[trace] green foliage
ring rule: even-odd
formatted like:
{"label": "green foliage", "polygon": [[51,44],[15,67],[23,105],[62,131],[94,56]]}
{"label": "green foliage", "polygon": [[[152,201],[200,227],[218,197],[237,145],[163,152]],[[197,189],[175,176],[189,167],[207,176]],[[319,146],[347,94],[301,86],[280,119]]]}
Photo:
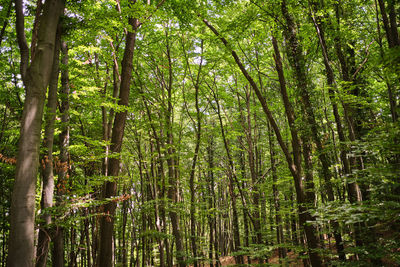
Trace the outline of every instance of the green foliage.
{"label": "green foliage", "polygon": [[[63,38],[69,46],[69,65],[60,67],[70,73],[70,112],[69,178],[65,194],[59,197],[56,207],[40,210],[40,214],[51,214],[54,225],[66,227],[66,244],[75,235],[75,243],[68,247],[68,252],[93,250],[102,213],[102,206],[113,202],[116,206],[114,233],[116,266],[122,266],[122,251],[143,265],[160,265],[160,246],[164,249],[164,266],[167,252],[173,258],[183,253],[186,264],[209,261],[209,252],[221,256],[245,256],[274,259],[280,248],[292,253],[280,262],[296,265],[309,256],[301,238],[303,231],[298,221],[299,206],[292,175],[259,101],[232,57],[232,50],[236,51],[245,68],[258,86],[270,109],[292,158],[292,133],[287,121],[271,39],[275,37],[280,48],[287,91],[295,116],[294,126],[303,142],[311,135],[310,123],[304,114],[302,91],[297,80],[296,63],[289,57],[290,47],[282,33],[287,25],[281,9],[282,1],[256,1],[218,0],[210,1],[168,0],[158,7],[159,1],[138,1],[85,1],[68,1],[63,22]],[[374,1],[326,1],[314,13],[323,28],[330,64],[334,73],[335,83],[328,84],[321,46],[310,12],[310,1],[287,0],[288,10],[296,25],[295,29],[304,60],[305,80],[323,149],[319,151],[313,139],[310,146],[314,188],[308,190],[316,198],[305,206],[312,215],[309,225],[314,225],[322,238],[317,252],[334,266],[370,266],[382,260],[383,265],[400,264],[398,217],[400,213],[399,146],[400,125],[393,120],[388,99],[389,87],[398,103],[400,66],[399,47],[388,49],[382,26],[378,37]],[[14,30],[15,13],[6,18],[5,9],[9,1],[0,1],[0,27],[8,20],[0,51],[0,154],[7,158],[16,157],[19,128],[25,94],[19,71],[19,53]],[[119,96],[113,92],[119,89],[126,38],[125,31],[131,30],[127,18],[137,18],[141,24],[136,33],[129,107],[118,106]],[[10,225],[8,217],[15,166],[1,160],[0,165],[0,221],[2,236],[0,246],[6,244]],[[113,125],[113,116],[119,112],[128,112],[121,153],[110,154],[111,138],[104,131]],[[335,201],[328,201],[320,155],[327,154]],[[336,222],[342,235],[347,262],[339,261],[334,245],[332,222]],[[28,44],[31,39],[35,8],[34,1],[27,1],[25,12]],[[116,177],[106,175],[103,170],[104,162],[117,158],[121,158],[120,175]],[[176,251],[176,235],[173,231],[171,213],[177,214],[179,228],[185,252]],[[101,197],[103,183],[117,181],[117,196],[105,199]],[[351,183],[357,183],[364,198],[351,204],[348,190]],[[233,206],[237,209],[241,246],[236,248],[234,244]],[[61,131],[60,114],[57,110],[55,130],[54,157],[59,155],[58,138]],[[201,20],[206,18],[229,43],[227,49]],[[258,244],[254,221],[256,213],[261,219],[262,242]],[[336,104],[345,140],[339,141],[339,131],[332,104]],[[345,80],[343,65],[337,52],[341,48],[351,79]],[[199,121],[201,126],[199,152],[193,166]],[[192,214],[194,218],[196,257],[192,247]],[[37,209],[39,213],[41,178],[37,182]],[[350,163],[350,173],[345,173],[342,152]],[[253,156],[256,180],[252,179],[250,156]],[[77,259],[81,264],[85,259],[84,253],[78,253]],[[277,233],[282,228],[283,239],[278,242]],[[276,165],[271,167],[271,150]],[[190,179],[194,165],[193,189]],[[303,174],[306,166],[302,155]],[[216,244],[209,244],[212,235]],[[85,227],[91,233],[86,238]]]}

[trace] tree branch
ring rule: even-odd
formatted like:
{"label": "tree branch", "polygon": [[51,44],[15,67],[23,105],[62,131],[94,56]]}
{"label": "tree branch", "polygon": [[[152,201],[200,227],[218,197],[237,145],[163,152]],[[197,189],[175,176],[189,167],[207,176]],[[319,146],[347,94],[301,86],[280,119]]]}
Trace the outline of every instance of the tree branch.
{"label": "tree branch", "polygon": [[11,0],[10,0],[9,5],[8,7],[6,16],[4,20],[2,29],[0,33],[0,48],[1,46],[1,45],[3,38],[8,22],[11,11],[13,1]]}
{"label": "tree branch", "polygon": [[24,20],[23,7],[22,0],[15,0],[16,20],[16,28],[18,44],[20,49],[21,58],[20,63],[20,72],[23,80],[25,80],[26,72],[28,67],[29,59],[29,50],[25,35]]}

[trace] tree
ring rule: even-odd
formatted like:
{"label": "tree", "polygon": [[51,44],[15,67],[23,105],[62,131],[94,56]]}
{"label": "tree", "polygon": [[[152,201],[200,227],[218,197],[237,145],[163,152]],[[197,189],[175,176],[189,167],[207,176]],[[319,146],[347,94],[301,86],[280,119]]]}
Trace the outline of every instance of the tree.
{"label": "tree", "polygon": [[21,53],[21,62],[20,67],[26,93],[23,115],[21,121],[21,128],[15,180],[12,199],[11,212],[11,222],[8,263],[9,266],[33,266],[34,262],[34,231],[36,178],[39,159],[40,131],[46,91],[50,78],[54,54],[55,39],[58,21],[63,9],[64,4],[62,0],[52,1],[46,1],[40,21],[41,21],[38,32],[38,41],[35,55],[32,60],[31,64],[29,64],[29,53],[24,30],[24,21],[22,5],[22,1],[18,0],[15,3],[17,17],[16,26],[19,46]]}
{"label": "tree", "polygon": [[[126,45],[122,65],[121,80],[118,105],[121,106],[127,107],[129,103],[129,96],[132,72],[133,65],[132,62],[135,45],[136,33],[139,23],[137,19],[130,17],[129,19],[129,24],[132,29],[127,29],[126,40]],[[113,251],[112,246],[112,241],[116,203],[111,201],[105,205],[103,210],[104,214],[101,220],[100,229],[100,243],[99,266],[112,266]],[[124,111],[116,112],[112,131],[110,152],[115,155],[110,158],[108,166],[108,175],[112,177],[117,177],[120,169],[120,160],[118,155],[121,151],[126,119],[128,111],[125,109]],[[115,196],[117,189],[116,181],[112,181],[104,183],[104,188],[103,197],[106,199]],[[131,1],[130,4],[134,5],[136,1]]]}

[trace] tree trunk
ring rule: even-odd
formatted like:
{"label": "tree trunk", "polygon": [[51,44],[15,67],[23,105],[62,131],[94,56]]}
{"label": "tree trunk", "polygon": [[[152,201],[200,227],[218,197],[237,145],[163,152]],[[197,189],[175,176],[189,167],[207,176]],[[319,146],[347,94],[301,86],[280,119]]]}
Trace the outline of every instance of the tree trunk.
{"label": "tree trunk", "polygon": [[[337,31],[336,35],[338,36],[334,39],[334,44],[336,53],[341,67],[341,73],[343,81],[350,82],[352,81],[350,77],[350,67],[348,61],[345,55],[342,50],[342,41],[340,37],[340,23],[339,4],[335,4],[337,24],[338,24],[336,31]],[[344,116],[348,126],[349,132],[349,137],[350,141],[356,141],[356,135],[353,116],[354,111],[346,102],[342,103],[344,111]],[[361,200],[361,193],[358,184],[355,182],[348,183],[348,187],[347,187],[349,202],[354,203]],[[349,164],[348,170],[350,174],[356,164],[356,160],[353,155],[346,161],[344,161],[344,164],[348,162]],[[350,54],[354,54],[354,51],[350,51],[349,55]],[[346,169],[346,165],[344,165],[345,171]]]}
{"label": "tree trunk", "polygon": [[77,263],[76,258],[77,258],[77,254],[75,250],[75,246],[77,241],[76,238],[76,230],[73,226],[70,230],[70,240],[68,240],[70,244],[69,258],[69,262],[68,266],[71,267],[77,267]]}
{"label": "tree trunk", "polygon": [[[235,176],[234,169],[233,160],[230,151],[229,145],[225,135],[225,132],[221,115],[219,102],[216,94],[214,92],[214,98],[216,102],[217,108],[217,114],[219,119],[221,131],[222,136],[228,160],[229,167],[228,170],[229,188],[229,192],[231,199],[232,210],[233,216],[232,221],[234,244],[233,252],[239,251],[240,245],[240,238],[239,225],[237,208],[236,201],[236,196],[234,190],[234,181],[237,180]],[[236,264],[244,264],[244,260],[242,255],[238,255],[240,256],[235,256],[235,260]]]}
{"label": "tree trunk", "polygon": [[9,17],[11,13],[12,8],[13,0],[9,0],[8,8],[7,9],[6,16],[4,18],[3,24],[2,28],[0,32],[0,48],[1,46],[1,45],[5,31],[7,27],[9,21]]}
{"label": "tree trunk", "polygon": [[[209,135],[209,144],[207,148],[208,176],[208,188],[207,186],[208,192],[208,209],[212,211],[216,209],[215,199],[216,199],[215,193],[214,174],[214,139],[212,135]],[[217,267],[219,262],[218,251],[219,246],[218,245],[217,225],[216,218],[214,212],[210,212],[207,216],[208,217],[209,231],[209,253],[210,267],[214,267],[213,254],[213,249],[215,252],[215,257],[216,261],[215,266]]]}
{"label": "tree trunk", "polygon": [[[200,147],[201,135],[201,114],[199,106],[199,91],[200,79],[203,57],[201,56],[199,67],[196,80],[192,76],[192,80],[195,90],[195,102],[197,123],[194,127],[196,134],[196,143],[195,148],[190,175],[189,181],[190,189],[190,220],[191,238],[190,236],[191,245],[194,261],[193,263],[194,267],[198,266],[197,254],[196,235],[196,220],[195,216],[196,208],[196,201],[194,180],[195,174],[196,165],[198,157]],[[203,51],[203,41],[201,41],[201,54]]]}
{"label": "tree trunk", "polygon": [[378,0],[379,5],[381,13],[385,31],[388,42],[389,48],[392,48],[396,46],[400,46],[400,42],[397,28],[396,17],[395,9],[394,4],[395,0],[389,0],[389,7],[388,5],[389,13],[389,20],[387,14],[384,0]]}
{"label": "tree trunk", "polygon": [[[172,205],[175,206],[178,201],[178,172],[176,166],[179,165],[176,157],[176,153],[174,145],[173,122],[173,105],[172,101],[173,79],[173,69],[168,32],[167,28],[165,32],[166,44],[166,53],[168,61],[168,80],[164,84],[163,89],[166,89],[167,93],[167,109],[165,113],[165,125],[166,129],[167,151],[168,179],[169,187],[167,191],[167,196],[171,202]],[[182,267],[186,266],[185,261],[185,255],[179,221],[179,216],[174,207],[173,208],[169,211],[172,227],[172,232],[175,239],[176,251],[176,257],[178,262],[178,266]]]}
{"label": "tree trunk", "polygon": [[[397,28],[396,15],[394,4],[395,0],[389,1],[389,5],[388,7],[389,11],[389,19],[388,19],[384,1],[382,0],[378,0],[384,26],[389,48],[393,48],[399,46],[400,46],[400,40]],[[393,122],[396,122],[398,118],[397,101],[396,95],[397,97],[396,91],[392,89],[390,84],[388,84],[388,93]],[[397,85],[395,84],[394,86],[396,90]],[[377,21],[378,26],[379,28],[379,21]],[[377,1],[375,0],[375,5]]]}
{"label": "tree trunk", "polygon": [[[256,235],[256,243],[260,245],[262,244],[262,234],[260,220],[260,193],[258,185],[258,175],[256,169],[255,155],[254,150],[255,150],[255,146],[253,142],[252,130],[253,128],[251,122],[251,108],[250,110],[251,102],[251,91],[246,92],[246,93],[247,123],[247,129],[246,133],[248,148],[247,147],[250,173],[252,184],[253,189],[251,193],[253,201],[253,210],[252,214],[254,230]],[[263,259],[259,258],[260,265],[262,260]]]}
{"label": "tree trunk", "polygon": [[39,230],[39,235],[36,256],[36,267],[46,267],[47,259],[51,236],[50,230],[48,226],[51,222],[51,215],[48,210],[53,206],[54,179],[53,166],[53,154],[54,128],[57,106],[57,91],[59,76],[59,62],[61,35],[61,30],[59,25],[56,36],[53,65],[48,92],[47,109],[45,119],[45,130],[43,144],[45,151],[42,160],[42,174],[43,184],[41,204],[42,219],[43,221]]}
{"label": "tree trunk", "polygon": [[[61,73],[61,85],[62,85],[60,94],[61,102],[60,108],[61,118],[61,132],[59,136],[59,148],[60,152],[59,157],[59,163],[57,164],[58,172],[57,188],[56,205],[61,207],[64,195],[68,192],[69,166],[69,154],[68,150],[70,138],[69,115],[69,94],[70,92],[68,66],[68,48],[66,43],[62,40],[61,45],[62,57],[61,62],[63,66]],[[53,266],[58,267],[64,266],[64,231],[63,226],[57,226],[54,239],[53,256]]]}
{"label": "tree trunk", "polygon": [[[128,202],[128,200],[124,200],[122,204],[122,233],[121,231],[122,239],[122,267],[127,267],[128,263],[127,258],[128,254],[127,249],[126,230],[127,222]],[[125,194],[126,192],[125,186],[122,193]]]}
{"label": "tree trunk", "polygon": [[[274,131],[279,144],[284,154],[290,171],[294,179],[298,203],[301,205],[306,202],[304,190],[302,183],[301,171],[300,166],[294,163],[290,153],[282,137],[281,133],[277,124],[270,111],[268,106],[257,85],[247,71],[243,65],[237,54],[234,50],[230,50],[233,58],[245,77],[249,82],[255,92],[270,123]],[[311,226],[307,226],[309,229],[305,233],[310,237],[306,240],[309,240],[309,244],[310,256],[313,260],[314,267],[317,266],[322,266],[322,262],[320,256],[316,253],[314,249],[318,247],[314,233]],[[305,223],[307,219],[308,220],[314,220],[306,209],[302,208],[299,214],[299,219],[301,223]],[[228,43],[225,38],[221,36],[218,32],[207,20],[203,19],[203,21],[214,33],[221,41],[228,48]]]}
{"label": "tree trunk", "polygon": [[[329,96],[331,101],[339,138],[342,143],[342,148],[343,148],[345,140],[342,127],[337,105],[334,96],[334,92],[333,88],[336,87],[333,70],[330,64],[327,48],[324,35],[324,29],[321,20],[323,19],[320,17],[315,17],[312,10],[311,13],[311,17],[313,21],[319,40],[321,47],[326,74],[327,75],[328,89]],[[320,160],[323,166],[323,173],[325,180],[325,188],[327,192],[329,202],[335,201],[332,186],[330,180],[332,175],[329,169],[330,165],[329,160],[327,157],[326,153],[324,153],[320,139],[316,138],[317,147],[319,155]],[[333,233],[335,240],[336,249],[339,255],[339,259],[343,261],[346,259],[345,256],[343,243],[341,235],[339,231],[339,225],[336,221],[332,221],[331,224],[333,229]],[[343,165],[345,166],[344,170],[345,174],[350,175],[349,164],[346,154],[345,149],[343,149],[340,154],[342,161]],[[318,11],[319,10],[318,6],[315,2],[313,7]]]}
{"label": "tree trunk", "polygon": [[272,137],[272,133],[269,128],[268,135],[269,139],[267,140],[269,141],[270,157],[271,166],[272,178],[273,199],[275,212],[275,223],[277,228],[276,230],[276,234],[278,249],[278,254],[280,259],[281,259],[285,258],[287,254],[285,248],[280,245],[284,243],[283,229],[281,217],[280,213],[279,192],[277,186],[278,177],[277,172],[276,165],[275,150],[273,141]]}
{"label": "tree trunk", "polygon": [[[100,240],[99,263],[99,267],[113,267],[113,247],[114,217],[116,206],[116,204],[113,200],[103,205],[103,214],[100,224]],[[132,29],[127,32],[125,49],[122,64],[121,81],[118,105],[127,107],[129,104],[129,97],[130,87],[133,65],[132,63],[136,37],[136,31],[139,24],[137,19],[129,18],[128,22]],[[121,152],[123,138],[124,134],[125,124],[127,116],[127,111],[125,110],[116,113],[112,130],[111,145],[110,149],[111,153],[117,155],[110,158],[108,165],[108,175],[114,177],[118,176],[120,168],[120,158],[118,154]],[[104,184],[103,193],[103,198],[110,198],[116,195],[117,189],[117,185],[116,181],[108,181]]]}
{"label": "tree trunk", "polygon": [[312,177],[312,168],[310,158],[310,142],[308,136],[303,136],[303,142],[300,141],[295,124],[295,117],[293,109],[288,97],[285,79],[282,66],[282,61],[276,40],[273,36],[272,41],[274,49],[274,57],[280,83],[280,89],[285,108],[285,111],[287,116],[292,137],[293,158],[298,169],[301,170],[301,160],[300,143],[303,147],[303,155],[305,163],[305,178],[306,188],[312,189],[304,193],[303,185],[299,181],[297,186],[295,181],[295,185],[297,196],[297,200],[299,204],[299,221],[302,228],[303,226],[307,239],[310,259],[313,263],[313,266],[321,266],[322,262],[319,256],[316,252],[310,250],[318,248],[318,242],[314,232],[314,227],[311,225],[305,225],[306,220],[314,220],[306,209],[304,205],[313,205],[315,197],[314,195]]}
{"label": "tree trunk", "polygon": [[40,134],[46,89],[50,79],[54,55],[55,38],[59,18],[63,9],[64,4],[62,0],[46,1],[39,29],[37,51],[38,51],[28,70],[28,63],[29,53],[24,31],[24,21],[22,7],[22,0],[15,0],[17,19],[16,26],[19,46],[21,51],[21,75],[23,79],[26,92],[25,100],[21,122],[20,136],[15,179],[12,196],[12,200],[10,214],[10,230],[8,262],[8,266],[33,266],[35,262],[34,259],[34,228],[36,184],[36,179],[39,157]]}

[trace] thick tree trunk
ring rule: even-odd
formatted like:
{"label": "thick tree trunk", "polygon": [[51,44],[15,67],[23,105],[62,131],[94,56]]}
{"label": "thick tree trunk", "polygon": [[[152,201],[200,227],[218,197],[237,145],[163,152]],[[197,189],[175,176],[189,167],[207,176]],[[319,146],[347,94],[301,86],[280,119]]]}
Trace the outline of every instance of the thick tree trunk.
{"label": "thick tree trunk", "polygon": [[64,237],[63,239],[64,233],[64,229],[61,227],[57,227],[54,238],[53,239],[53,243],[52,262],[52,266],[55,267],[64,267]]}
{"label": "thick tree trunk", "polygon": [[22,0],[16,0],[17,28],[18,43],[21,51],[21,74],[24,81],[26,92],[24,107],[21,124],[19,147],[17,158],[16,174],[12,196],[10,219],[11,226],[9,243],[8,266],[34,266],[34,228],[36,184],[37,169],[39,160],[39,151],[41,126],[46,89],[50,79],[53,62],[55,39],[58,22],[64,4],[62,0],[46,1],[39,29],[37,51],[35,58],[27,70],[29,53],[24,31],[24,21],[22,7]]}

